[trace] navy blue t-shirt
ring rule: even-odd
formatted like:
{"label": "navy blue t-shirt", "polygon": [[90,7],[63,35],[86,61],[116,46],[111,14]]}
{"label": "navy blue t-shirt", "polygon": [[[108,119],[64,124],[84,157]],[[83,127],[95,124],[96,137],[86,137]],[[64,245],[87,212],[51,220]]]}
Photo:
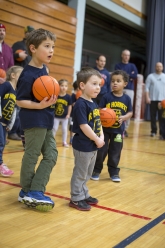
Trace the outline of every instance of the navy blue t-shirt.
{"label": "navy blue t-shirt", "polygon": [[[20,115],[21,126],[23,130],[24,129],[36,127],[51,129],[52,129],[54,121],[54,112],[55,104],[43,109],[33,109],[21,108],[19,115]],[[17,100],[21,101],[22,100],[27,100],[36,102],[40,102],[34,97],[32,90],[32,87],[35,80],[39,77],[45,75],[47,75],[46,67],[44,65],[42,69],[28,65],[26,65],[19,78],[17,86]]]}
{"label": "navy blue t-shirt", "polygon": [[101,88],[99,95],[104,95],[106,93],[110,92],[110,74],[107,69],[103,68],[105,69],[100,70],[96,67],[93,68],[98,71],[99,71],[101,75],[105,82],[103,86]]}
{"label": "navy blue t-shirt", "polygon": [[[109,93],[108,93],[103,96],[99,104],[99,108],[110,108],[114,110],[115,112],[117,117],[127,114],[127,113],[132,111],[131,99],[130,98],[128,95],[124,94],[120,97],[115,96],[113,93],[113,92]],[[110,133],[114,133],[123,134],[124,128],[125,130],[125,123],[120,124],[117,119],[113,126],[106,128],[108,127],[103,127],[103,131]]]}
{"label": "navy blue t-shirt", "polygon": [[1,103],[2,119],[1,117],[0,122],[6,124],[7,126],[10,122],[14,109],[16,101],[16,91],[15,91],[10,83],[11,82],[5,82],[2,84],[0,84],[0,89]]}
{"label": "navy blue t-shirt", "polygon": [[58,96],[58,98],[55,105],[55,117],[58,118],[65,118],[67,116],[68,112],[68,106],[72,104],[71,97],[69,94],[64,95],[66,96]]}
{"label": "navy blue t-shirt", "polygon": [[74,106],[73,115],[73,128],[72,130],[75,134],[73,138],[72,145],[73,148],[79,151],[88,152],[94,151],[98,149],[94,141],[89,139],[82,131],[80,128],[81,123],[82,124],[88,124],[91,128],[96,134],[96,135],[100,136],[101,128],[100,114],[99,112],[98,105],[94,102],[89,101],[84,99],[81,96],[76,102]]}
{"label": "navy blue t-shirt", "polygon": [[73,104],[77,101],[76,96],[75,92],[74,94],[73,92],[71,96],[72,106],[71,115],[69,116],[73,117],[73,111],[74,107]]}

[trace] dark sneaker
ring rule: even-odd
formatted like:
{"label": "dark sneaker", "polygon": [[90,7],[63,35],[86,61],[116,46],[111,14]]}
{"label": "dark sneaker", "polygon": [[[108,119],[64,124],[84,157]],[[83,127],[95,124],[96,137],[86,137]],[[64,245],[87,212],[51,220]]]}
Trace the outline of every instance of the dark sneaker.
{"label": "dark sneaker", "polygon": [[22,200],[23,200],[23,203],[29,207],[31,207],[41,211],[48,211],[52,209],[53,209],[54,205],[54,203],[51,199],[50,197],[45,196],[43,192],[41,191],[31,191],[27,193]]}
{"label": "dark sneaker", "polygon": [[115,176],[110,177],[113,182],[120,182],[121,180],[119,176],[117,175],[113,175]]}
{"label": "dark sneaker", "polygon": [[165,139],[161,134],[159,137],[160,140],[165,140]]}
{"label": "dark sneaker", "polygon": [[125,129],[124,133],[124,137],[128,137],[128,133]]}
{"label": "dark sneaker", "polygon": [[78,209],[76,210],[85,211],[89,211],[91,208],[91,206],[87,204],[85,200],[76,201],[72,201],[72,199],[69,204],[69,206]]}
{"label": "dark sneaker", "polygon": [[99,173],[93,172],[93,173],[90,179],[97,181],[99,180]]}
{"label": "dark sneaker", "polygon": [[96,205],[98,203],[98,199],[96,198],[94,198],[90,196],[89,198],[85,199],[86,203],[90,205]]}
{"label": "dark sneaker", "polygon": [[23,199],[26,195],[28,193],[24,192],[21,188],[21,191],[19,192],[18,201],[22,203],[23,203]]}
{"label": "dark sneaker", "polygon": [[20,142],[21,138],[15,133],[11,134],[8,134],[8,139],[15,140],[19,140]]}

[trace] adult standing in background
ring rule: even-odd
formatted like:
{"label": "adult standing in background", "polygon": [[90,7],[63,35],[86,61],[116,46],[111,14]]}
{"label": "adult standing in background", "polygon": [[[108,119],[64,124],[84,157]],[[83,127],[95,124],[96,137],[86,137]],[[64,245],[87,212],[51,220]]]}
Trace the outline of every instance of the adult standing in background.
{"label": "adult standing in background", "polygon": [[[13,55],[11,47],[8,46],[4,41],[6,34],[6,27],[2,24],[0,24],[0,68],[6,71],[7,71],[7,69],[14,65]],[[3,83],[4,81],[4,79],[2,78],[0,78],[0,83]]]}
{"label": "adult standing in background", "polygon": [[[24,36],[23,40],[15,42],[12,47],[14,60],[14,64],[20,66],[24,68],[30,61],[32,56],[28,55],[26,44],[26,39],[30,32],[34,30],[35,29],[31,26],[26,26],[24,29]],[[19,116],[19,112],[20,108],[16,105],[16,119],[13,127],[8,133],[8,139],[17,140],[22,140],[22,141],[24,147],[24,134],[23,130],[21,130],[20,120]],[[16,51],[18,50],[23,50],[18,53]]]}
{"label": "adult standing in background", "polygon": [[99,55],[97,59],[96,60],[96,66],[93,68],[98,71],[99,71],[101,75],[104,80],[104,84],[101,88],[100,92],[95,100],[97,103],[98,105],[101,99],[104,94],[110,92],[110,74],[108,70],[104,68],[106,64],[106,57],[103,55]]}
{"label": "adult standing in background", "polygon": [[161,71],[163,71],[163,65],[161,62],[157,62],[155,68],[155,73],[150,73],[146,79],[146,86],[145,84],[146,90],[146,102],[151,105],[150,106],[151,125],[151,137],[154,137],[157,133],[157,129],[156,120],[157,114],[158,112],[159,131],[160,137],[160,139],[162,134],[161,127],[161,111],[158,107],[158,103],[161,101],[165,99],[165,74]]}
{"label": "adult standing in background", "polygon": [[[124,90],[124,93],[128,95],[131,99],[132,106],[133,106],[134,96],[134,81],[137,77],[138,71],[136,66],[135,65],[135,64],[129,62],[130,58],[130,54],[131,54],[129,50],[125,49],[126,50],[123,50],[121,55],[122,61],[122,62],[115,65],[115,70],[122,70],[126,72],[129,76],[129,81],[127,85]],[[125,127],[124,136],[127,137],[128,137],[128,133],[127,130],[130,124],[130,119],[125,122]]]}
{"label": "adult standing in background", "polygon": [[[25,33],[23,40],[15,42],[12,47],[13,51],[14,60],[14,64],[17,65],[22,66],[23,68],[30,62],[31,58],[30,54],[29,56],[28,54],[26,46],[26,39],[30,32],[34,30],[34,27],[30,26],[26,26],[24,29],[24,35]],[[23,50],[18,53],[15,52],[18,50]]]}

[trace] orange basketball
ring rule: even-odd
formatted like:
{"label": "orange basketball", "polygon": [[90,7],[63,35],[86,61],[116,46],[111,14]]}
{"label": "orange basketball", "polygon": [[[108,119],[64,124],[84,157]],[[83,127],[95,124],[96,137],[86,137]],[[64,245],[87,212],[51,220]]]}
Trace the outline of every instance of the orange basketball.
{"label": "orange basketball", "polygon": [[[24,51],[20,49],[18,51],[17,49],[15,53],[19,53]],[[23,61],[23,60],[24,59],[20,58],[15,59],[20,62]]]}
{"label": "orange basketball", "polygon": [[60,89],[59,85],[56,79],[50,76],[46,75],[44,76],[42,76],[36,79],[33,85],[32,90],[34,95],[37,100],[41,101],[46,97],[48,97],[49,100],[52,95],[58,96]]}
{"label": "orange basketball", "polygon": [[102,78],[100,86],[101,88],[105,83],[105,82],[104,78]]}
{"label": "orange basketball", "polygon": [[79,89],[76,93],[76,99],[77,99],[82,95],[82,91],[80,90]]}
{"label": "orange basketball", "polygon": [[4,70],[0,68],[0,78],[1,78],[5,79],[6,77],[6,72]]}
{"label": "orange basketball", "polygon": [[109,108],[102,108],[104,109],[100,109],[100,119],[103,127],[111,127],[116,121],[116,114],[114,110]]}
{"label": "orange basketball", "polygon": [[162,100],[161,103],[162,108],[165,109],[165,100]]}

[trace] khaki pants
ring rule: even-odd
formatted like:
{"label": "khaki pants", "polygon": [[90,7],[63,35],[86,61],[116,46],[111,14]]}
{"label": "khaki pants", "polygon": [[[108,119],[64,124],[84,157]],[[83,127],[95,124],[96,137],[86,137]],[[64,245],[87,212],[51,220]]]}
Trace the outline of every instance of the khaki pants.
{"label": "khaki pants", "polygon": [[92,175],[97,153],[97,151],[87,152],[83,152],[73,149],[73,151],[75,159],[75,164],[71,180],[71,200],[74,201],[78,201],[83,200],[89,198],[90,194],[89,196],[87,185],[86,184]]}
{"label": "khaki pants", "polygon": [[[22,187],[23,191],[27,192],[31,190],[33,190],[45,192],[46,186],[49,180],[50,174],[52,170],[56,163],[57,159],[58,152],[57,152],[55,139],[54,139],[52,131],[45,128],[30,128],[32,129],[28,129],[24,130],[25,136],[25,152],[22,160],[22,164],[20,176],[20,183]],[[38,166],[35,171],[35,169],[40,153],[43,156]]]}

